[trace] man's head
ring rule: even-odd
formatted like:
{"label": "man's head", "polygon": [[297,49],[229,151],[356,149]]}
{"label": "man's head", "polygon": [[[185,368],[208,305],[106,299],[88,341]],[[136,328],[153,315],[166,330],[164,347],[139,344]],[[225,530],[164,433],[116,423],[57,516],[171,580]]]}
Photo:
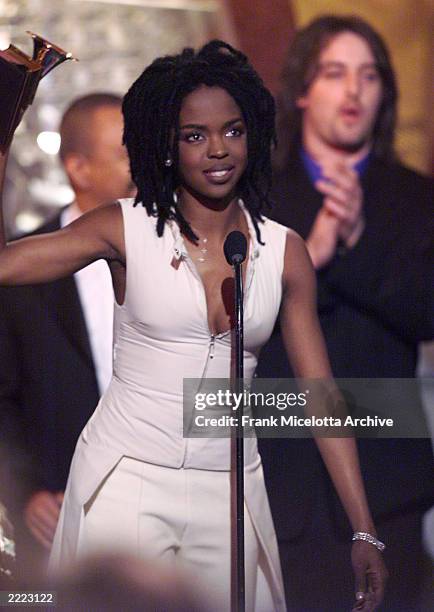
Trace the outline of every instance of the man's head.
{"label": "man's head", "polygon": [[285,73],[285,86],[282,96],[282,138],[286,138],[290,150],[304,141],[343,151],[355,152],[372,148],[381,159],[389,158],[392,154],[396,112],[397,92],[394,75],[386,47],[378,34],[364,21],[355,17],[324,16],[315,20],[296,34],[290,50]]}
{"label": "man's head", "polygon": [[116,95],[105,93],[95,93],[77,99],[67,109],[61,121],[60,130],[61,139],[60,156],[66,172],[76,195],[78,205],[84,212],[102,204],[112,202],[118,198],[130,196],[135,192],[129,171],[127,152],[122,143],[123,120],[121,111],[122,99]]}

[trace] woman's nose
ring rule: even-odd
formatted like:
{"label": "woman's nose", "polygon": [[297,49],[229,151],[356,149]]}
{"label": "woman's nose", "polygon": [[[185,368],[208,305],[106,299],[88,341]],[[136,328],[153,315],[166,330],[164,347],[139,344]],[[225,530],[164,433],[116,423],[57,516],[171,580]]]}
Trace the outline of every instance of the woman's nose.
{"label": "woman's nose", "polygon": [[220,136],[211,136],[209,139],[208,156],[214,158],[222,158],[227,155],[227,151],[224,139]]}

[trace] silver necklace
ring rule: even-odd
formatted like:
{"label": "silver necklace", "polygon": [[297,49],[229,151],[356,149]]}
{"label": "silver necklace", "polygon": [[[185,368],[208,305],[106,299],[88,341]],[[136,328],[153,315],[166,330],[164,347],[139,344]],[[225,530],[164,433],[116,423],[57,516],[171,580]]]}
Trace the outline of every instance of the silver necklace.
{"label": "silver necklace", "polygon": [[[199,256],[195,258],[198,263],[204,263],[207,261],[208,247],[207,249],[208,238],[205,237],[203,238],[198,237],[198,244],[197,246],[199,250]],[[192,225],[191,228],[196,235],[197,236],[199,236],[199,233]]]}
{"label": "silver necklace", "polygon": [[206,238],[200,238],[199,241],[199,250],[200,254],[198,258],[197,256],[197,262],[202,263],[206,262],[208,250],[207,245],[208,239]]}

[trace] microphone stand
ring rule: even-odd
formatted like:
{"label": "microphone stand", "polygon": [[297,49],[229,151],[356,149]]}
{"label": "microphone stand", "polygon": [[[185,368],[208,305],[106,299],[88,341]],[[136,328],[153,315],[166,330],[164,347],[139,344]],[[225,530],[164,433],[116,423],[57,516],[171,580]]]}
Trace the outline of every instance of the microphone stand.
{"label": "microphone stand", "polygon": [[[236,537],[236,573],[233,567],[233,555],[232,558],[232,578],[236,578],[236,589],[231,591],[234,605],[236,593],[236,612],[245,612],[245,573],[244,518],[244,440],[243,421],[244,406],[241,400],[237,409],[237,418],[235,430],[235,470],[233,470],[234,459],[233,452],[233,437],[231,441],[231,475],[235,480],[235,505],[233,501],[233,482],[231,477],[231,495],[232,507],[235,511]],[[244,388],[243,304],[242,262],[246,259],[247,249],[247,239],[241,231],[232,231],[226,238],[224,245],[224,251],[227,262],[234,268],[235,280],[235,393],[242,394],[237,396],[243,398]]]}
{"label": "microphone stand", "polygon": [[[244,540],[244,436],[242,418],[244,405],[241,401],[238,410],[238,418],[235,432],[236,438],[236,471],[235,475],[236,485],[236,525],[237,573],[237,612],[244,612],[245,608],[245,563]],[[243,321],[243,293],[242,264],[233,262],[235,277],[235,363],[236,367],[235,376],[235,393],[243,393],[244,362]]]}

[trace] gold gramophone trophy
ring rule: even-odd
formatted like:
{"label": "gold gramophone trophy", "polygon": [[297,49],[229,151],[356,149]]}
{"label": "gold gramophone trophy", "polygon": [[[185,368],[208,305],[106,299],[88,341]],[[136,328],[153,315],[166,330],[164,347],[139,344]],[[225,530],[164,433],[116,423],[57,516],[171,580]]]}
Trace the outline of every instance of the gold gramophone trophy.
{"label": "gold gramophone trophy", "polygon": [[27,32],[33,39],[34,47],[32,59],[13,44],[6,49],[0,52],[0,150],[4,153],[11,141],[14,132],[27,108],[33,101],[39,81],[54,68],[69,59],[74,60],[71,54],[43,38],[31,32]]}

